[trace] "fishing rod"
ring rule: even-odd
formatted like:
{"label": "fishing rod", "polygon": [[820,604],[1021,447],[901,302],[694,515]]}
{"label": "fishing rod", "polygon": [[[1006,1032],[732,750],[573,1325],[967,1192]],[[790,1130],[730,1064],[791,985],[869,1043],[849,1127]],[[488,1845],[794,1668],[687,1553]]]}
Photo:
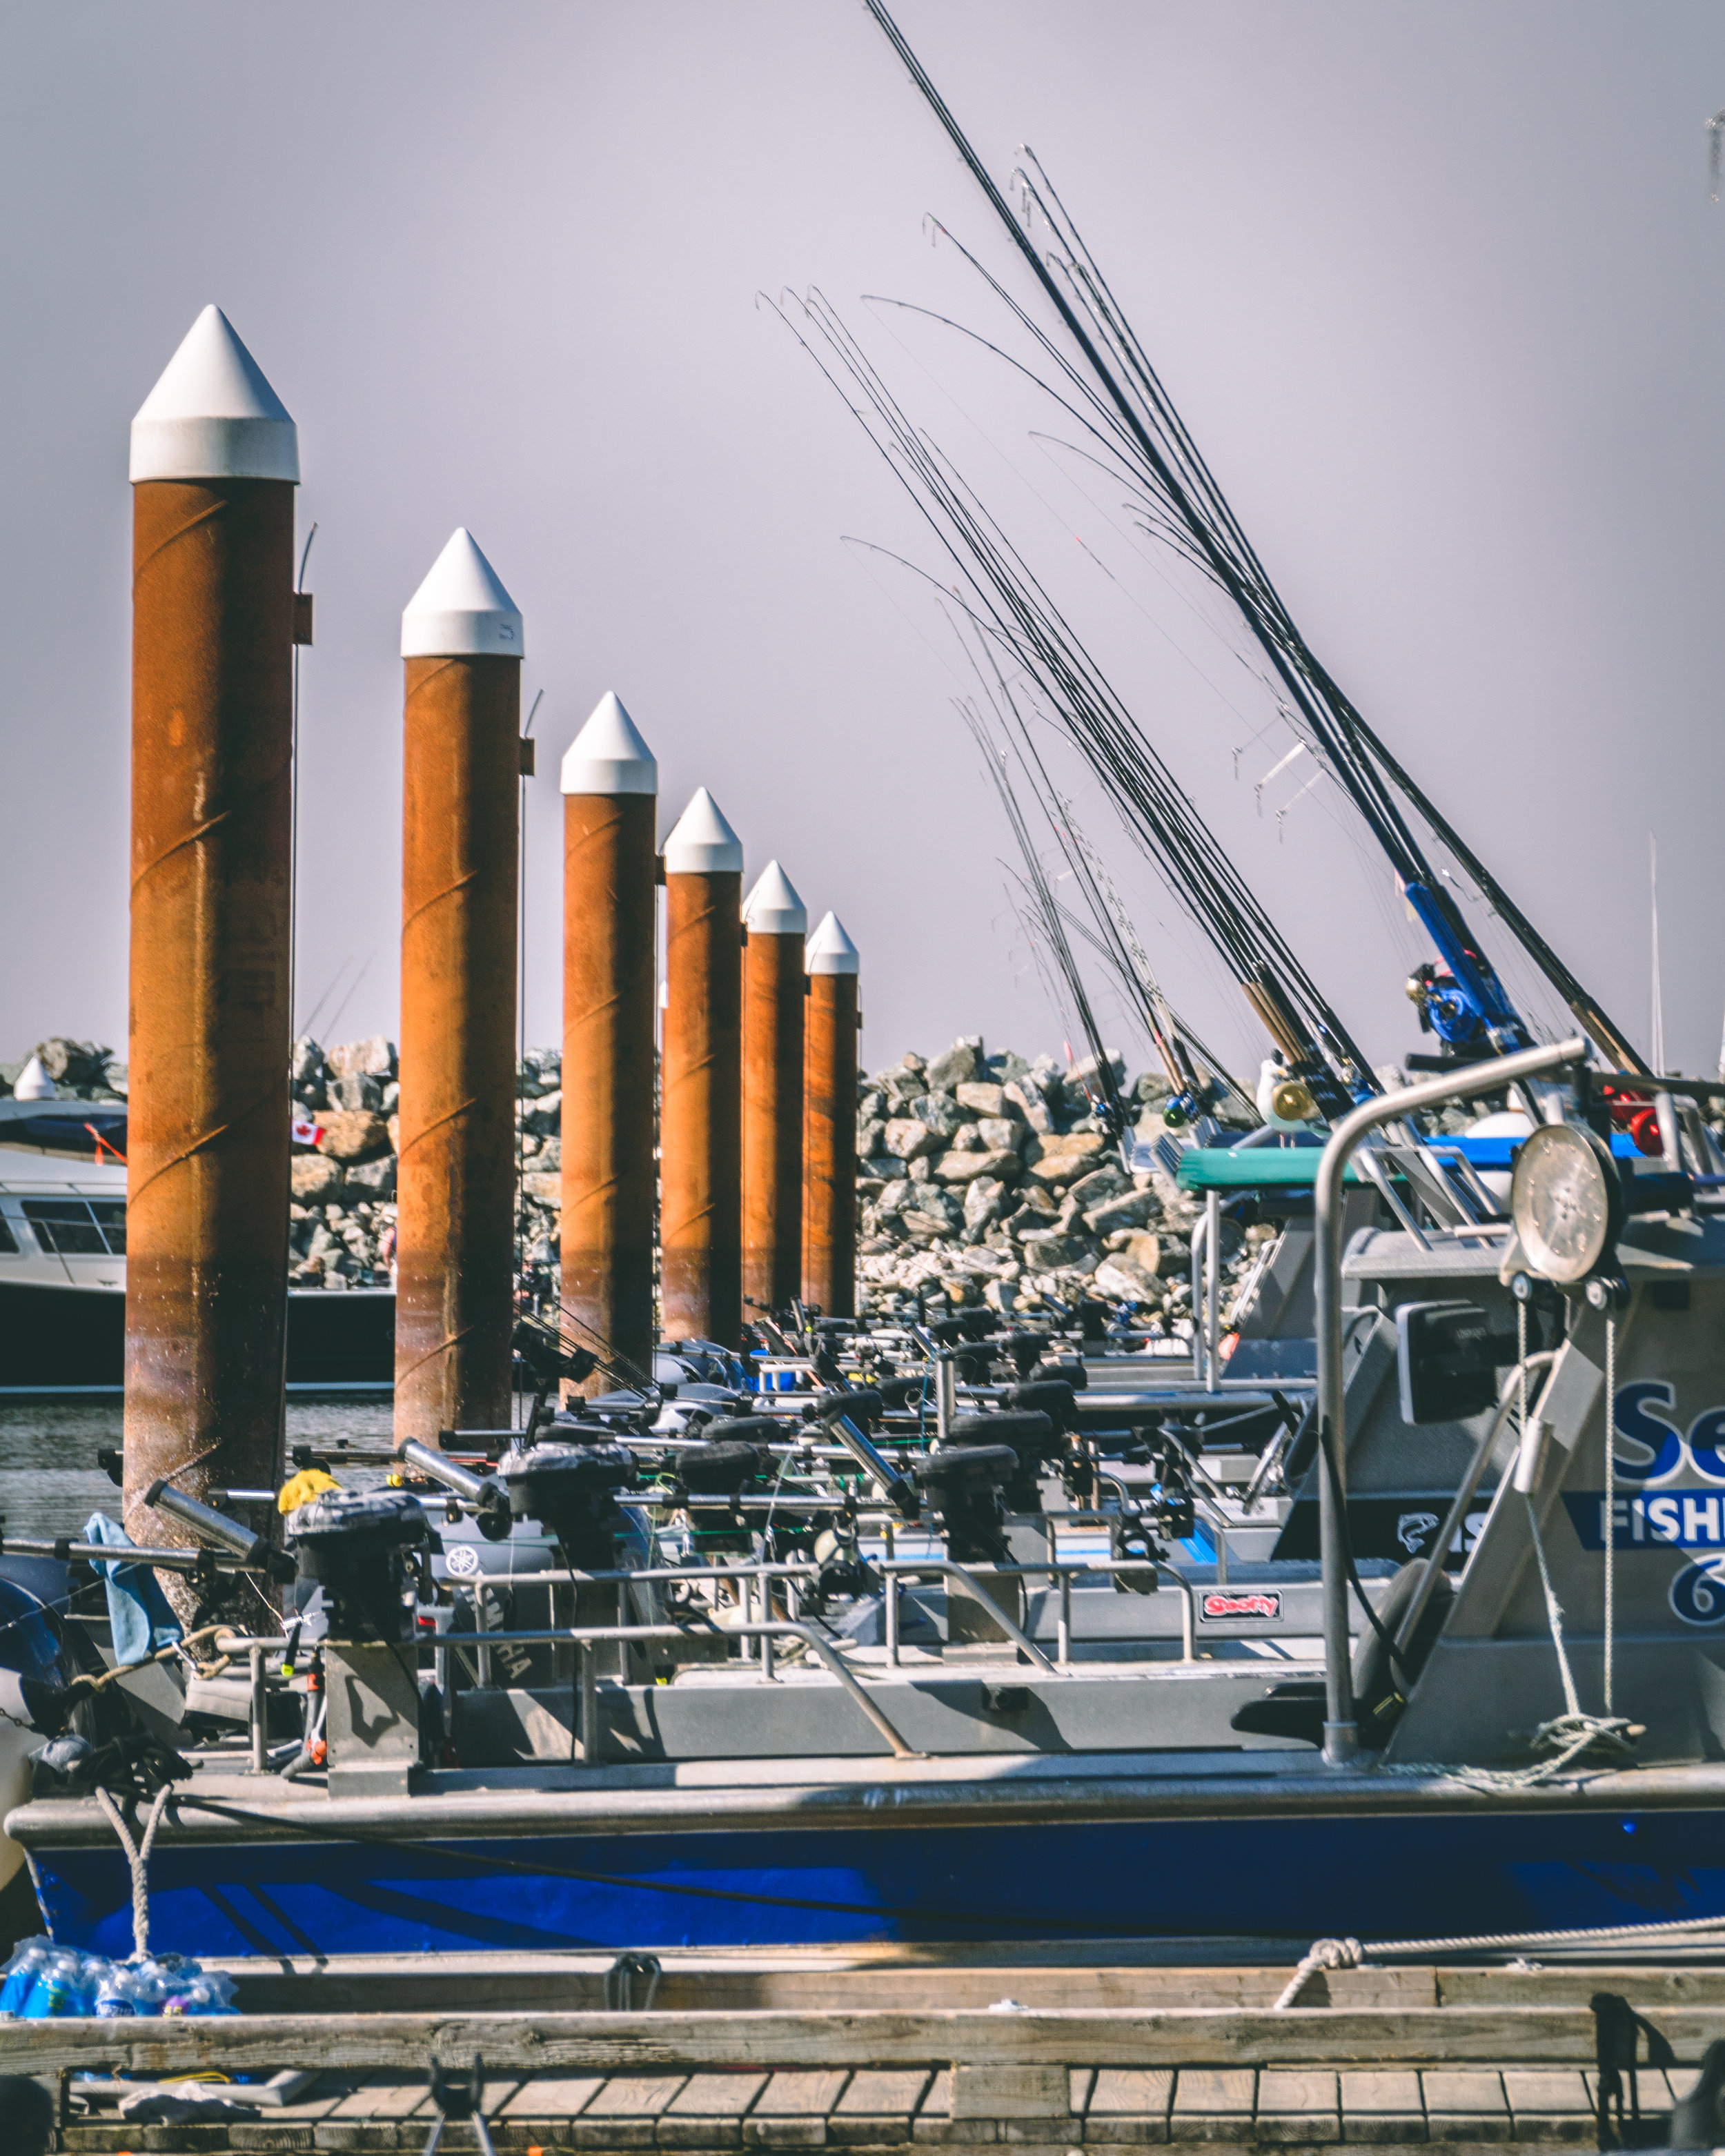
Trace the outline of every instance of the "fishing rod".
{"label": "fishing rod", "polygon": [[[834,388],[909,495],[969,590],[940,587],[983,639],[1004,651],[1038,688],[1114,802],[1131,832],[1240,983],[1295,1075],[1306,1079],[1326,1111],[1344,1109],[1359,1094],[1378,1090],[1366,1059],[1223,848],[1021,557],[930,440],[911,425],[840,318],[817,291],[797,303],[826,356],[797,326],[782,303],[773,310]],[[880,548],[916,574],[927,573]]]}
{"label": "fishing rod", "polygon": [[[989,702],[1086,904],[1088,922],[1045,893],[1065,923],[1093,948],[1137,1006],[1153,1047],[1174,1091],[1163,1113],[1175,1127],[1231,1095],[1251,1111],[1251,1097],[1173,1010],[1106,869],[1080,826],[1070,803],[1056,791],[1030,728],[988,645],[982,647],[995,682],[991,690],[977,654],[968,653]],[[959,706],[987,763],[1029,872],[1040,878],[1040,855],[1033,850],[1002,749],[996,747],[979,712],[968,704]],[[1101,1060],[1100,1040],[1091,1037],[1091,1047]]]}
{"label": "fishing rod", "polygon": [[1025,155],[1035,177],[1020,172],[1028,208],[1043,216],[1063,252],[1070,297],[987,171],[881,0],[863,0],[1082,354],[1086,377],[966,249],[962,252],[1097,416],[1101,434],[1148,494],[1152,534],[1172,543],[1231,599],[1264,652],[1304,731],[1389,860],[1406,900],[1435,946],[1445,969],[1421,967],[1409,986],[1425,1025],[1458,1053],[1503,1052],[1527,1045],[1531,1035],[1455,901],[1434,872],[1390,790],[1397,788],[1471,875],[1540,971],[1599,1045],[1622,1066],[1646,1070],[1633,1046],[1455,834],[1341,691],[1306,644],[1075,227],[1033,156]]}

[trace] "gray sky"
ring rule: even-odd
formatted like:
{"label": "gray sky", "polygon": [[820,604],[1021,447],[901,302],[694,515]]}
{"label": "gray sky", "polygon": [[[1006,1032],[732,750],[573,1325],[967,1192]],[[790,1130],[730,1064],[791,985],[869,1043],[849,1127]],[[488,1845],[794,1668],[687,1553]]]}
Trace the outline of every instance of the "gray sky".
{"label": "gray sky", "polygon": [[[0,1056],[54,1029],[125,1040],[129,418],[201,305],[222,304],[299,421],[319,643],[304,661],[299,1007],[326,1039],[394,1029],[399,904],[399,610],[456,524],[469,524],[524,609],[544,773],[528,793],[528,1034],[559,1034],[557,757],[602,691],[615,687],[660,758],[662,829],[706,783],[743,836],[752,873],[778,853],[814,914],[835,906],[863,951],[868,1063],[973,1030],[1032,1052],[1062,1040],[1002,891],[1004,831],[952,703],[963,666],[926,588],[839,543],[854,534],[936,560],[889,476],[756,293],[819,284],[1025,549],[1376,1059],[1414,1045],[1400,980],[1419,950],[1338,806],[1280,780],[1256,817],[1251,789],[1287,746],[1262,695],[1101,489],[1087,496],[1027,436],[1049,418],[973,351],[859,303],[865,292],[915,298],[993,331],[993,305],[952,249],[928,245],[926,210],[1004,264],[980,201],[860,7],[847,0],[620,6],[80,2],[10,11],[0,92],[0,678],[9,932],[0,943]],[[1705,118],[1725,101],[1725,15],[1708,6],[1264,4],[901,0],[900,21],[998,178],[1027,139],[1044,160],[1314,648],[1585,980],[1638,1037],[1647,1029],[1647,833],[1659,834],[1669,1054],[1711,1070],[1725,994],[1717,898],[1725,208],[1707,204]],[[1177,998],[1244,1065],[1262,1045],[1093,795],[1078,803]]]}

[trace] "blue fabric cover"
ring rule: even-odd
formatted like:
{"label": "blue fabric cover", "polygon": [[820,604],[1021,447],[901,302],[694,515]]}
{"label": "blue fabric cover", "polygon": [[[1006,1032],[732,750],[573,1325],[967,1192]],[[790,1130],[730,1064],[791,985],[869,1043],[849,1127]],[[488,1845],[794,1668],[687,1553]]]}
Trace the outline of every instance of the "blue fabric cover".
{"label": "blue fabric cover", "polygon": [[[140,1663],[153,1652],[181,1639],[183,1630],[172,1614],[153,1570],[146,1566],[116,1562],[96,1564],[105,1578],[113,1644],[118,1662],[124,1667]],[[89,1543],[109,1544],[128,1549],[135,1548],[124,1527],[98,1511],[86,1522],[84,1538]]]}

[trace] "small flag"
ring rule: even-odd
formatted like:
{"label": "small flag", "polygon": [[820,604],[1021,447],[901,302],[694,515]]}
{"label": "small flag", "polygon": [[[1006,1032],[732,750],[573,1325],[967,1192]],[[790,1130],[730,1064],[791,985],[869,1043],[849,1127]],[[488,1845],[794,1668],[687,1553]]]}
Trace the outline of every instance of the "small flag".
{"label": "small flag", "polygon": [[294,1116],[290,1122],[290,1135],[293,1144],[309,1147],[315,1147],[323,1134],[323,1127],[312,1121]]}

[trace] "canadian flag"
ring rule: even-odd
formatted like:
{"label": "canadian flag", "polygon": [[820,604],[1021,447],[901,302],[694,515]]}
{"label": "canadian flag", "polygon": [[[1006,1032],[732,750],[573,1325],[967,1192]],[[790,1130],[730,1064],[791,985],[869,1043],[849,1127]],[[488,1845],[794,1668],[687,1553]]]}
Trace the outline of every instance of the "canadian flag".
{"label": "canadian flag", "polygon": [[293,1144],[306,1147],[315,1147],[323,1134],[323,1127],[314,1122],[295,1116],[290,1119],[290,1135]]}

